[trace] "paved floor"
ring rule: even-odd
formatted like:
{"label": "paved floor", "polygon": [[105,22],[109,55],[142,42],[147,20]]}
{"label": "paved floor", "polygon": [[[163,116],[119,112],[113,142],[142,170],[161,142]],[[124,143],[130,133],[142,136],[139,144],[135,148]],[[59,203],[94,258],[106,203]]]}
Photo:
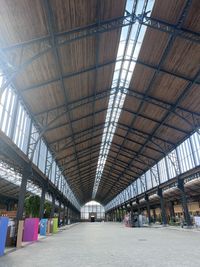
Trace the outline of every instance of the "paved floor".
{"label": "paved floor", "polygon": [[121,267],[163,267],[167,266],[174,267],[200,267],[200,233],[172,230],[165,228],[127,228],[118,223],[81,223],[67,230],[62,231],[55,235],[47,238],[0,258],[0,267],[34,267],[45,266],[49,267],[54,266],[60,267],[64,266],[69,267],[112,267],[110,266]]}

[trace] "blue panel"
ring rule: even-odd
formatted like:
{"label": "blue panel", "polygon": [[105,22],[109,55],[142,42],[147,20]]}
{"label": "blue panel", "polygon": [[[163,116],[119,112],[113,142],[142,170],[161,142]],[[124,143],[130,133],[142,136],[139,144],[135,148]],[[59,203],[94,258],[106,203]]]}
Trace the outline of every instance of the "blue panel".
{"label": "blue panel", "polygon": [[7,217],[0,217],[0,255],[1,257],[4,253],[5,246],[7,233],[8,225],[8,221],[9,221]]}
{"label": "blue panel", "polygon": [[47,226],[48,219],[41,219],[40,222],[40,235],[46,236]]}

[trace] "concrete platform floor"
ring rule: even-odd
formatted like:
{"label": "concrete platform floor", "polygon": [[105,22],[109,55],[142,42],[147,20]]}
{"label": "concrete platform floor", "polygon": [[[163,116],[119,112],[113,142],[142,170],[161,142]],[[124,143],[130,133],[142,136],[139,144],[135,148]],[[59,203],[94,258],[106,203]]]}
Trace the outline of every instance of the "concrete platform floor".
{"label": "concrete platform floor", "polygon": [[42,240],[38,242],[4,256],[0,258],[0,267],[34,267],[45,266],[49,267],[53,266],[62,267],[108,267],[112,266],[127,267],[163,267],[167,266],[174,267],[200,267],[200,233],[189,231],[179,231],[166,228],[127,228],[118,223],[81,223],[67,230],[62,231],[55,235]]}

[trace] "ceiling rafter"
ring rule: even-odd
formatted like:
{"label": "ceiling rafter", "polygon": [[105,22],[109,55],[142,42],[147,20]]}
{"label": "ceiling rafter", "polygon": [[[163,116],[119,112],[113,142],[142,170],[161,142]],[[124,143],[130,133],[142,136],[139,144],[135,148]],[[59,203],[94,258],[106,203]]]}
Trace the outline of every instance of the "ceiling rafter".
{"label": "ceiling rafter", "polygon": [[[145,92],[145,95],[149,94],[152,90],[153,86],[152,86],[155,80],[156,76],[160,71],[161,66],[162,66],[166,59],[170,51],[177,35],[173,34],[168,37],[168,41],[166,46],[163,52],[158,65],[158,69],[157,69],[152,77],[147,89]],[[167,119],[180,103],[181,101],[186,95],[191,86],[195,83],[191,82],[184,87],[184,89],[172,107],[166,113],[162,119],[162,122],[155,126],[153,131],[150,136],[154,136],[154,135],[159,128],[164,125]],[[189,11],[189,6],[190,8],[191,1],[187,1],[183,10],[179,16],[177,26],[178,29],[183,24],[185,19],[186,19],[186,15]],[[117,180],[118,181],[113,180],[113,185],[109,190],[102,198],[104,198],[104,202],[102,203],[107,203],[111,197],[110,194],[113,189],[116,185],[117,183],[124,174],[126,171],[125,169],[119,176]],[[150,137],[146,139],[145,143],[139,150],[134,157],[130,161],[127,168],[127,170],[137,156],[138,157],[144,149],[148,143],[152,138],[153,137]],[[137,114],[141,112],[143,108],[144,101],[142,100],[137,110]],[[131,127],[134,126],[137,117],[138,116],[134,117],[131,123]],[[193,81],[199,80],[198,79],[199,73],[194,77]],[[120,148],[116,157],[116,161],[118,156],[120,152]],[[110,168],[110,172],[111,172],[114,166],[114,165]],[[126,137],[128,135],[128,131],[127,130],[127,134]]]}

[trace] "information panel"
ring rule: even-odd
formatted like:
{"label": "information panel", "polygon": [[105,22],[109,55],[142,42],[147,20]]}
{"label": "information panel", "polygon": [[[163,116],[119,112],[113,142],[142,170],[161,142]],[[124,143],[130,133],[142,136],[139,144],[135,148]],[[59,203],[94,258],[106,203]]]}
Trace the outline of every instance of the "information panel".
{"label": "information panel", "polygon": [[53,233],[57,233],[58,231],[58,218],[53,218]]}
{"label": "information panel", "polygon": [[40,222],[40,235],[45,236],[46,236],[47,231],[47,227],[48,219],[41,219]]}
{"label": "information panel", "polygon": [[23,241],[25,242],[30,241],[34,241],[38,240],[38,232],[39,222],[39,218],[27,218],[26,220],[25,218],[24,228]]}
{"label": "information panel", "polygon": [[8,217],[0,217],[0,255],[1,257],[4,253],[6,240],[8,225],[9,220]]}

